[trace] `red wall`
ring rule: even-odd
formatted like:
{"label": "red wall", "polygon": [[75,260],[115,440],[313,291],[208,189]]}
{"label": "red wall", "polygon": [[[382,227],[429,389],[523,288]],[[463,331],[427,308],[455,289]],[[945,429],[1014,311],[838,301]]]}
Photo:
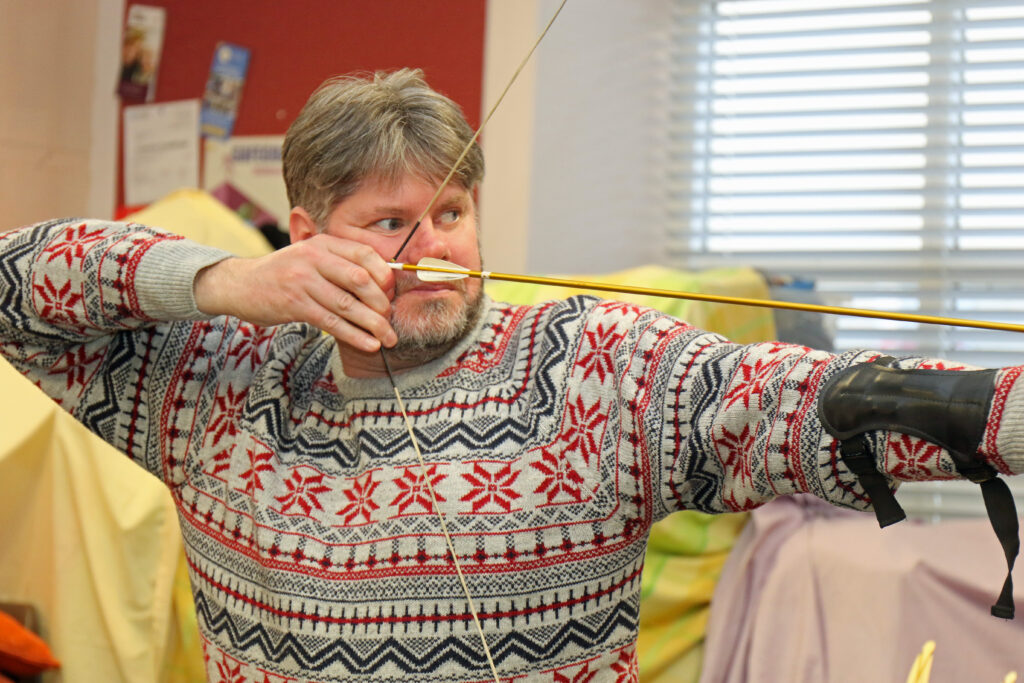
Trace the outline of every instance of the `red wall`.
{"label": "red wall", "polygon": [[[235,135],[283,134],[310,94],[325,78],[348,72],[398,68],[408,66],[422,68],[429,83],[461,105],[471,125],[478,126],[482,95],[485,0],[144,0],[138,4],[165,7],[166,19],[163,50],[158,72],[155,101],[160,102],[202,97],[215,46],[221,40],[251,49],[249,69],[234,130]],[[118,205],[123,204],[123,179],[119,160]]]}

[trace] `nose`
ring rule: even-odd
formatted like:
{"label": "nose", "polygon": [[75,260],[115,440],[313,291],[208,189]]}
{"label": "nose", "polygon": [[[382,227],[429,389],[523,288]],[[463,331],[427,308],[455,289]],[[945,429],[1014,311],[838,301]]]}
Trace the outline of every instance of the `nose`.
{"label": "nose", "polygon": [[444,235],[437,228],[430,216],[425,216],[406,247],[405,254],[407,262],[414,263],[425,257],[445,259],[449,258],[450,254],[448,245]]}

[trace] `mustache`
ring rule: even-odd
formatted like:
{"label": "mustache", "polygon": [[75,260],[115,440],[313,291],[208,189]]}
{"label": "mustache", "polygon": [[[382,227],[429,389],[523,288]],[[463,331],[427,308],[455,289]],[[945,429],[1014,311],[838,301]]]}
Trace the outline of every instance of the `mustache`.
{"label": "mustache", "polygon": [[[397,272],[395,282],[395,297],[416,288],[429,284],[420,280],[415,273],[403,272]],[[466,293],[467,289],[467,279],[448,281],[442,284],[443,287],[454,291]],[[440,283],[428,283],[433,287],[437,287]]]}

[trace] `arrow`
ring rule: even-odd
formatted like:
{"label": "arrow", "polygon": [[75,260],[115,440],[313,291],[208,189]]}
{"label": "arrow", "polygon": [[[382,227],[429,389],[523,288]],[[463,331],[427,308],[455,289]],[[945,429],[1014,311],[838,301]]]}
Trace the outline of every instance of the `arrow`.
{"label": "arrow", "polygon": [[466,277],[571,288],[719,303],[880,319],[896,321],[1015,332],[1024,332],[1024,325],[907,313],[898,313],[855,308],[849,308],[796,302],[767,300],[698,293],[569,279],[501,273],[488,271],[475,271],[441,259],[423,258],[418,264],[398,263],[387,263],[394,270],[415,271],[421,280],[431,282],[458,280]]}

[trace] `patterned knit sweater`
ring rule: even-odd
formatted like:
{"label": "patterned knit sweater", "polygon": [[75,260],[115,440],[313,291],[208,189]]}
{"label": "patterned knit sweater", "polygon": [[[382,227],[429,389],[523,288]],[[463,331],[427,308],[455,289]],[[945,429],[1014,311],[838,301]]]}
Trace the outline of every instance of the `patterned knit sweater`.
{"label": "patterned knit sweater", "polygon": [[[0,351],[81,422],[168,484],[178,508],[210,681],[478,681],[490,678],[486,662],[423,479],[433,484],[502,680],[574,681],[635,680],[640,573],[650,524],[676,510],[729,511],[750,509],[778,495],[807,491],[836,504],[864,509],[869,504],[816,417],[816,397],[823,382],[849,364],[873,359],[873,353],[830,354],[778,343],[739,346],[648,309],[584,297],[526,307],[491,303],[471,335],[439,360],[399,376],[399,385],[427,463],[421,471],[388,381],[346,378],[333,340],[304,324],[258,328],[227,317],[206,319],[195,309],[191,284],[196,272],[225,255],[143,226],[65,220],[0,235]],[[928,479],[953,477],[950,456],[933,444],[896,434],[876,436],[879,461],[894,479]],[[1002,371],[985,440],[988,460],[1002,472],[1021,471],[1021,428],[1003,408],[1020,393],[1019,368]]]}

